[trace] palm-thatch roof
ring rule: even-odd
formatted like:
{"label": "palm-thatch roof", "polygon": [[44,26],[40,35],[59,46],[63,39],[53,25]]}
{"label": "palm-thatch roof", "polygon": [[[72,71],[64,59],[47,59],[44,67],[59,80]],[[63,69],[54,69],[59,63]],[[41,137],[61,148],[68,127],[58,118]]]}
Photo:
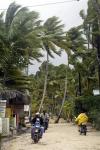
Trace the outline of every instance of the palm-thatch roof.
{"label": "palm-thatch roof", "polygon": [[7,103],[10,104],[17,104],[15,105],[20,104],[29,104],[30,102],[30,96],[25,93],[15,90],[2,90],[4,91],[0,91],[0,99],[5,100],[7,100]]}

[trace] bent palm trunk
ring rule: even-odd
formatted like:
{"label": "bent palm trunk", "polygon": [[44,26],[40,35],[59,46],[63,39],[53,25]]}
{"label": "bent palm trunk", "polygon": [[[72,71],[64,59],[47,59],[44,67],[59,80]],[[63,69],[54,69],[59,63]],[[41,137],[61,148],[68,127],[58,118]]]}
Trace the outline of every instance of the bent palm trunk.
{"label": "bent palm trunk", "polygon": [[47,51],[47,56],[46,69],[45,79],[44,84],[43,94],[40,105],[39,110],[40,113],[43,105],[43,104],[46,92],[47,84],[48,72],[48,66],[49,58],[48,53]]}
{"label": "bent palm trunk", "polygon": [[64,97],[63,98],[61,107],[56,121],[54,122],[57,123],[58,123],[61,116],[62,110],[66,99],[67,87],[67,70],[66,73],[65,84],[64,93]]}

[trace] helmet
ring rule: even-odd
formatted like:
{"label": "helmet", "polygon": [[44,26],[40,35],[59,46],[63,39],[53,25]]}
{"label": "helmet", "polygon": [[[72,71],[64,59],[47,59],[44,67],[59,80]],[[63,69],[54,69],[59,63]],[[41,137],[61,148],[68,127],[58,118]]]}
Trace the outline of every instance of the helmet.
{"label": "helmet", "polygon": [[38,112],[37,111],[36,116],[39,116],[41,114]]}

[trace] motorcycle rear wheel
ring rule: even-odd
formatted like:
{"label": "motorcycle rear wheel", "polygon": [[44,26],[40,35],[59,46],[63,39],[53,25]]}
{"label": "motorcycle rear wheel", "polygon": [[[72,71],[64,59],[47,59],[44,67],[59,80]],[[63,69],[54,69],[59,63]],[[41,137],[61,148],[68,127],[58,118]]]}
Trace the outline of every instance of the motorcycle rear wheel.
{"label": "motorcycle rear wheel", "polygon": [[87,133],[85,130],[84,133],[85,137]]}
{"label": "motorcycle rear wheel", "polygon": [[35,144],[38,143],[39,139],[39,137],[38,136],[34,136],[34,140],[33,138]]}

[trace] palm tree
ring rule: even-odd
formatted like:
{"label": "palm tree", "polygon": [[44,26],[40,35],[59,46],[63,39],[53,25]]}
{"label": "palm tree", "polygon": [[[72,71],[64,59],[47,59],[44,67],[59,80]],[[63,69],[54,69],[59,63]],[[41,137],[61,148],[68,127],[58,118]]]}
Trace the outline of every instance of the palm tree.
{"label": "palm tree", "polygon": [[2,32],[0,32],[0,38],[2,43],[2,53],[0,61],[4,74],[5,79],[7,78],[8,74],[8,70],[16,67],[22,69],[26,67],[27,67],[30,62],[30,60],[34,60],[35,59],[39,60],[39,56],[40,58],[42,55],[40,52],[41,45],[40,42],[39,35],[41,28],[40,30],[40,25],[41,21],[39,19],[39,15],[38,13],[33,11],[29,11],[26,7],[20,7],[22,6],[15,4],[17,3],[11,3],[7,10],[5,18],[6,19],[2,19],[2,15],[1,13],[0,20],[0,24],[4,24],[1,26],[0,27],[0,31],[2,26]]}
{"label": "palm tree", "polygon": [[[87,35],[88,35],[89,32],[89,42],[91,46],[92,44],[92,49],[89,50],[92,50],[91,53],[94,53],[96,59],[96,55],[97,57],[97,61],[95,58],[96,62],[95,60],[96,63],[94,63],[94,67],[95,69],[98,73],[98,86],[100,91],[100,41],[99,43],[100,39],[100,1],[98,0],[89,0],[88,4],[88,8],[87,15],[85,15],[84,22],[84,30]],[[87,30],[88,28],[86,27],[90,26],[90,30],[88,33]],[[98,64],[98,72],[97,69],[97,62]],[[95,53],[93,52],[94,50],[95,52]]]}
{"label": "palm tree", "polygon": [[41,111],[43,104],[46,92],[47,84],[48,72],[48,68],[49,56],[52,57],[53,57],[53,56],[52,52],[57,53],[55,54],[60,55],[61,52],[59,50],[57,46],[58,41],[60,43],[63,39],[64,31],[63,33],[63,28],[64,26],[59,19],[60,18],[53,16],[55,17],[52,17],[46,20],[46,21],[43,26],[44,31],[42,35],[42,42],[43,48],[47,53],[46,69],[45,77],[44,86],[43,95],[41,101],[40,107],[39,108],[39,112]]}
{"label": "palm tree", "polygon": [[[69,45],[71,44],[67,43],[64,44],[63,42],[62,46],[65,50],[67,54],[68,63],[66,68],[65,79],[64,93],[62,102],[59,112],[58,116],[55,122],[56,123],[58,123],[61,116],[62,111],[65,103],[65,101],[68,95],[68,75],[69,63],[70,49],[69,51],[68,45]],[[68,40],[66,41],[68,42]]]}
{"label": "palm tree", "polygon": [[100,92],[100,1],[94,0],[95,1],[92,0],[93,7],[96,13],[98,19],[97,22],[98,20],[97,24],[98,34],[96,34],[96,38],[95,36],[96,39],[95,42],[97,51],[98,63],[98,72],[99,86],[99,94]]}
{"label": "palm tree", "polygon": [[[80,27],[76,27],[78,28],[73,28],[68,31],[66,35],[66,41],[63,41],[61,45],[62,48],[65,49],[66,52],[68,57],[68,64],[66,70],[65,86],[64,91],[64,96],[62,102],[61,108],[60,108],[58,116],[56,121],[54,122],[57,123],[58,123],[62,112],[65,101],[67,96],[68,96],[67,93],[67,89],[68,91],[67,86],[67,82],[68,82],[67,80],[68,76],[67,78],[68,71],[67,71],[69,67],[71,56],[72,55],[71,52],[72,50],[73,52],[76,56],[77,58],[78,53],[79,53],[83,52],[81,51],[84,50],[85,46],[84,48],[84,40],[81,35],[81,32],[79,30]],[[81,95],[81,85],[80,76],[80,72],[79,75],[79,89]],[[74,66],[76,61],[75,59],[75,57],[74,60],[71,61],[71,62]],[[73,62],[75,63],[72,63]]]}

